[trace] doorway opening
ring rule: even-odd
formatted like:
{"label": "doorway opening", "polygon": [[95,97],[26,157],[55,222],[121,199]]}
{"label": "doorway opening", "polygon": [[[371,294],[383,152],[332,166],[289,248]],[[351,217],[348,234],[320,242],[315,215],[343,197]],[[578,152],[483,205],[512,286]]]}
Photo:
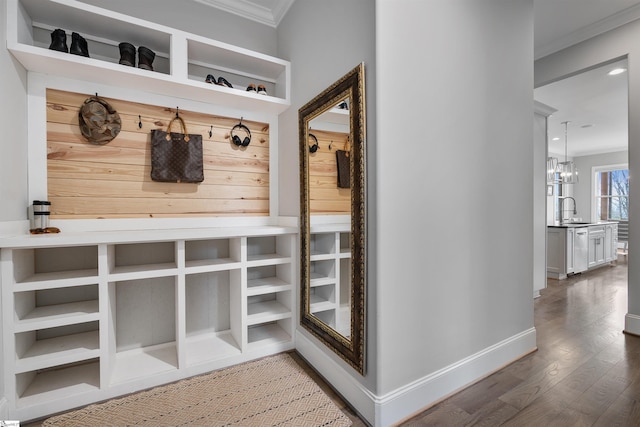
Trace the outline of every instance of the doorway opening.
{"label": "doorway opening", "polygon": [[[560,171],[552,173],[547,172],[546,223],[548,230],[570,223],[581,223],[596,224],[603,221],[615,222],[622,233],[615,236],[615,253],[620,248],[628,249],[626,238],[628,234],[628,194],[629,189],[628,170],[628,96],[627,59],[623,58],[601,64],[579,73],[535,89],[534,94],[535,100],[557,110],[547,118],[547,164],[551,166],[566,162],[573,162],[578,172],[578,183],[563,184]],[[546,265],[548,273],[550,264],[557,265],[556,260],[550,258],[548,239]],[[572,251],[566,257],[584,256]],[[594,257],[590,251],[586,256]]]}

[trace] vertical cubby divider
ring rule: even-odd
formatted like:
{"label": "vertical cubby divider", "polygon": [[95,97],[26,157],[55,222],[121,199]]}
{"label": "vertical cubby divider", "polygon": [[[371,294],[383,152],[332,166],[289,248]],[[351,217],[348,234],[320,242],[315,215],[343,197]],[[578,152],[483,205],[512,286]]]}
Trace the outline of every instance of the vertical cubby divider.
{"label": "vertical cubby divider", "polygon": [[175,243],[175,254],[174,258],[178,271],[178,275],[176,276],[175,297],[175,339],[177,363],[178,368],[183,368],[186,364],[186,309],[185,270],[185,240],[177,240]]}
{"label": "vertical cubby divider", "polygon": [[98,272],[99,304],[100,313],[99,326],[100,356],[100,381],[101,389],[106,389],[111,373],[111,360],[110,349],[115,346],[114,342],[112,346],[111,340],[114,339],[114,334],[109,333],[112,320],[110,305],[111,298],[109,292],[109,284],[108,280],[109,266],[109,246],[105,244],[98,244]]}

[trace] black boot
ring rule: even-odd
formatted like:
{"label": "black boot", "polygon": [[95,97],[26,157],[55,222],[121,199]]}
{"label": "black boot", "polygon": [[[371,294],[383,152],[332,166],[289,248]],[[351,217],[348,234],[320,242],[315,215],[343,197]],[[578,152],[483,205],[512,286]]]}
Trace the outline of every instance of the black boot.
{"label": "black boot", "polygon": [[72,42],[71,47],[69,53],[86,57],[89,57],[87,41],[83,37],[74,31],[72,34]]}
{"label": "black boot", "polygon": [[51,34],[51,43],[49,49],[63,52],[68,53],[69,51],[66,41],[66,34],[64,30],[60,29],[55,29]]}
{"label": "black boot", "polygon": [[130,43],[126,42],[119,43],[119,47],[121,58],[120,56],[119,64],[134,67],[135,63],[136,50],[134,46]]}
{"label": "black boot", "polygon": [[138,49],[138,68],[153,71],[153,67],[152,64],[155,58],[155,53],[151,50],[145,47],[141,46]]}

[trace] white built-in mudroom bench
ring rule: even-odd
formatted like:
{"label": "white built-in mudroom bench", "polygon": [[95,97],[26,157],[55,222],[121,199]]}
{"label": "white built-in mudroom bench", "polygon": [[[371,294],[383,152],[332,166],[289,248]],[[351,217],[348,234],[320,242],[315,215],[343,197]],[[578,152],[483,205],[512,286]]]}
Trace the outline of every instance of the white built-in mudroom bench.
{"label": "white built-in mudroom bench", "polygon": [[68,233],[42,236],[20,236],[0,239],[6,388],[11,391],[12,416],[19,419],[36,417],[186,377],[293,348],[296,264],[295,260],[297,231],[296,227],[260,227],[150,230],[119,232]]}
{"label": "white built-in mudroom bench", "polygon": [[[61,228],[61,234],[29,235],[28,221],[0,225],[2,306],[3,370],[6,412],[10,418],[26,421],[294,348],[297,302],[299,220],[278,215],[278,115],[290,106],[290,63],[284,60],[71,0],[7,0],[7,48],[28,72],[28,131],[24,142],[28,147],[28,200],[52,200],[51,225]],[[205,182],[201,184],[167,184],[166,188],[148,180],[148,138],[150,127],[170,119],[176,106],[197,132],[210,137],[205,141]],[[106,96],[122,110],[123,122],[121,136],[100,148],[75,140],[77,111],[50,99],[52,95],[75,102],[78,94]],[[57,28],[80,33],[89,41],[90,58],[48,49],[50,33]],[[153,71],[118,64],[118,43],[124,41],[151,49],[157,54]],[[253,140],[246,149],[230,145],[229,129],[239,120],[252,126]],[[122,177],[110,196],[107,185],[101,186],[100,204],[83,178],[99,174]],[[233,82],[233,88],[205,83],[208,72]],[[157,211],[132,215],[125,208],[147,204]],[[269,95],[247,92],[244,88],[255,82],[265,86]],[[229,199],[202,197],[205,188]],[[114,207],[109,213],[90,211],[97,206]],[[115,165],[119,158],[129,159],[131,164]],[[69,180],[65,185],[65,171],[76,174]],[[114,163],[103,166],[106,158],[115,159]]]}

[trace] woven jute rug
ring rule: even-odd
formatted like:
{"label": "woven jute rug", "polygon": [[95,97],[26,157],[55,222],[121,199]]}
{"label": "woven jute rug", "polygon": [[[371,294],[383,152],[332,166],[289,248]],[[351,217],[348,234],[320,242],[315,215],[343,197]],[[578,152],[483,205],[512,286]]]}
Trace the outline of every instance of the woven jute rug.
{"label": "woven jute rug", "polygon": [[109,401],[53,417],[44,421],[43,426],[69,427],[80,426],[286,426],[351,426],[351,421],[288,354],[285,353],[238,365]]}

